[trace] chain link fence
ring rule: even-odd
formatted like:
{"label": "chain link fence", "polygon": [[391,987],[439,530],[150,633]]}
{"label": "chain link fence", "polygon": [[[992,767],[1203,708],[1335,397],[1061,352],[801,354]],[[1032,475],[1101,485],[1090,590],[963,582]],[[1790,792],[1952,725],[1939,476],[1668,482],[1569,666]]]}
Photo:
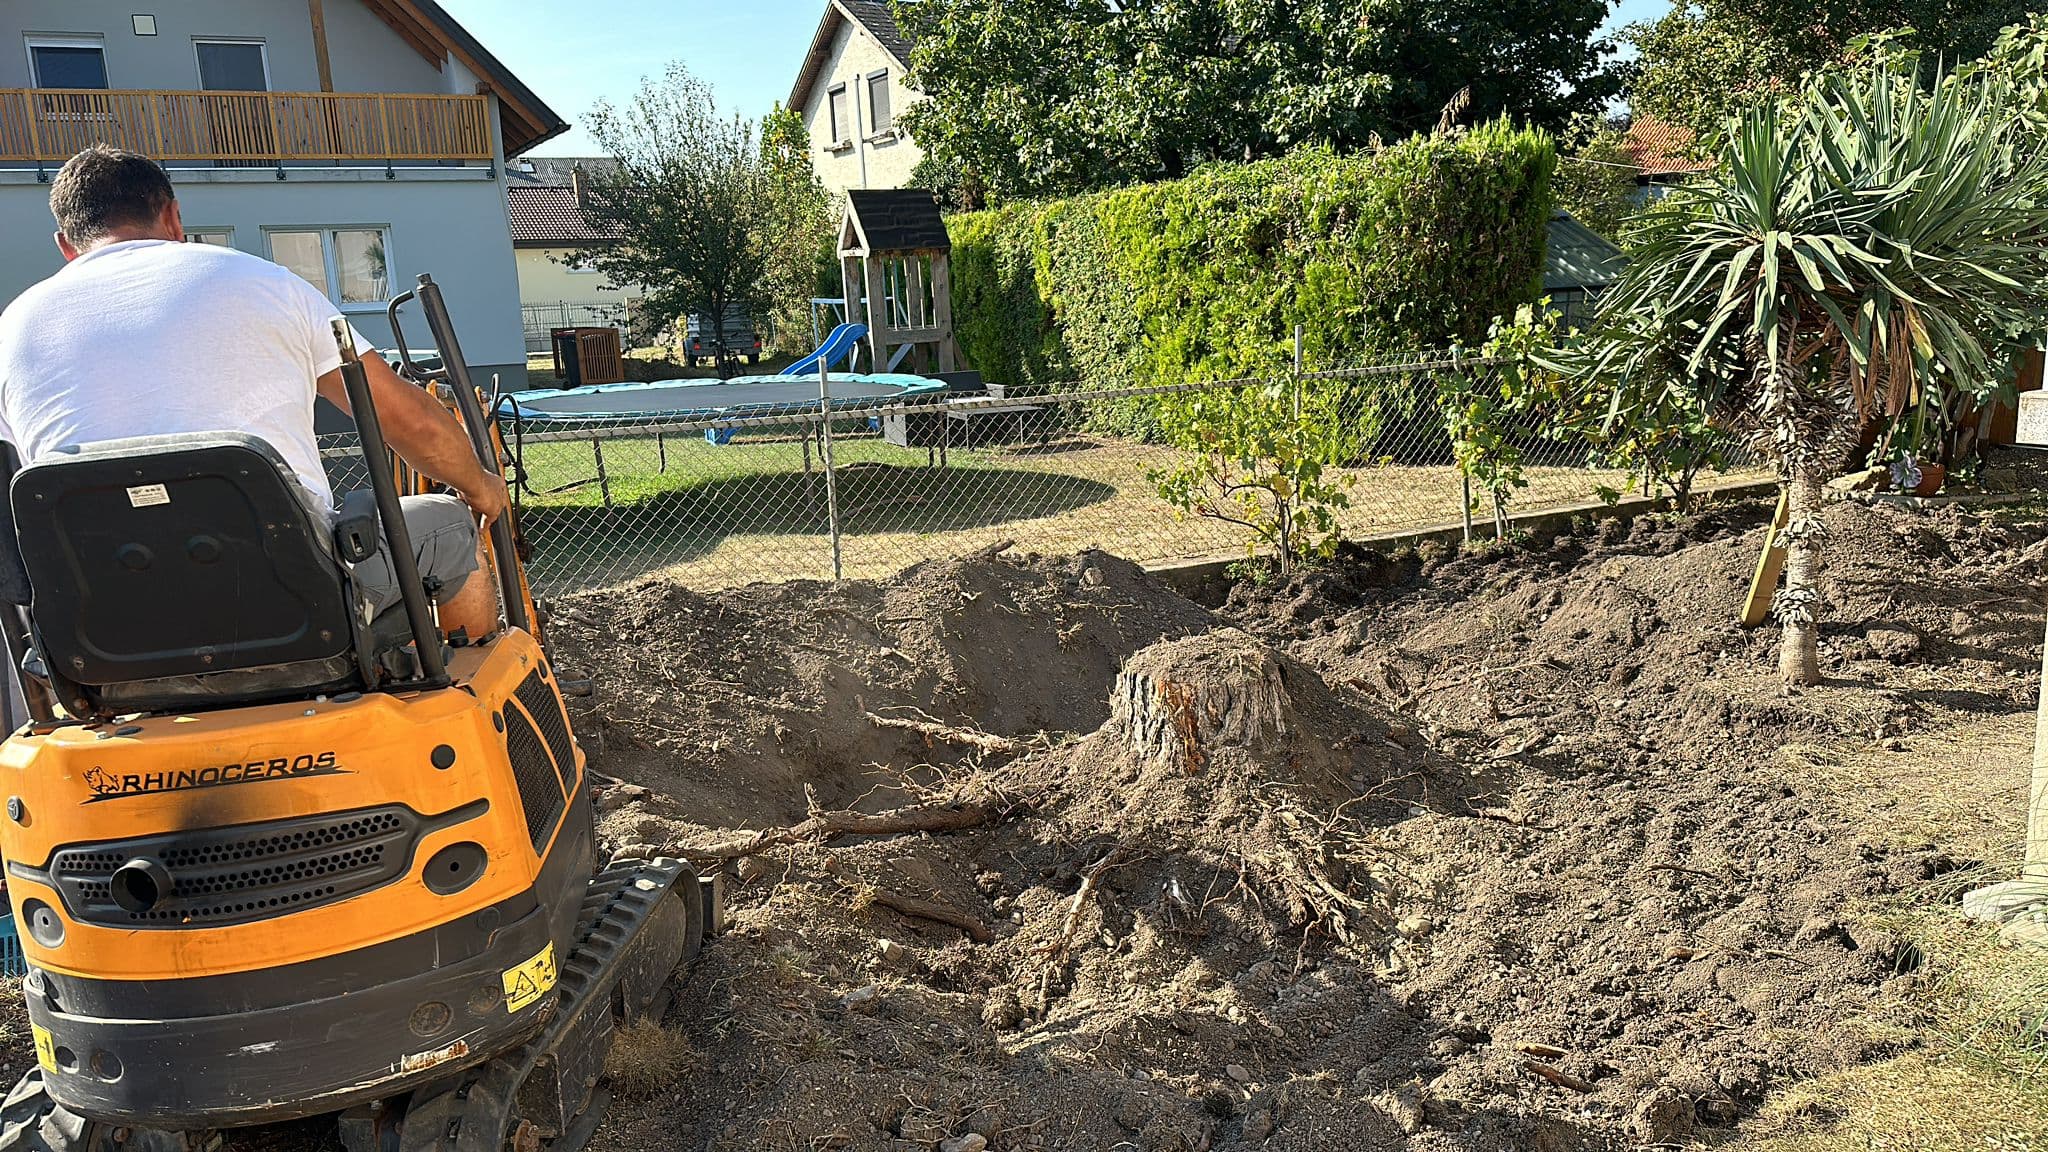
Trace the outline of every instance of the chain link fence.
{"label": "chain link fence", "polygon": [[[1269,544],[1275,486],[1265,454],[1312,453],[1338,535],[1353,540],[1477,520],[1476,534],[1491,534],[1494,500],[1464,477],[1437,398],[1443,373],[1487,376],[1499,365],[1433,357],[1302,376],[1156,387],[1093,388],[1034,395],[1003,393],[847,399],[719,412],[655,412],[598,418],[504,420],[511,479],[532,555],[529,575],[537,592],[552,595],[658,575],[708,590],[764,581],[883,577],[922,560],[962,555],[1007,542],[1020,552],[1061,553],[1095,546],[1142,563],[1244,558]],[[1604,465],[1590,444],[1547,426],[1512,430],[1523,485],[1506,493],[1514,512],[1557,508],[1643,487],[1643,477]],[[1700,488],[1764,475],[1738,450],[1722,471],[1701,476]],[[1313,428],[1309,443],[1273,448],[1275,428]],[[1178,505],[1162,495],[1162,483],[1179,474],[1185,481]],[[1220,411],[1222,432],[1202,440],[1189,427],[1215,428]],[[1275,404],[1307,418],[1270,420]]]}
{"label": "chain link fence", "polygon": [[553,329],[571,327],[616,327],[626,334],[630,327],[632,307],[628,304],[578,304],[561,302],[557,303],[530,303],[522,305],[522,318],[526,353],[530,356],[549,353],[551,349],[550,334]]}

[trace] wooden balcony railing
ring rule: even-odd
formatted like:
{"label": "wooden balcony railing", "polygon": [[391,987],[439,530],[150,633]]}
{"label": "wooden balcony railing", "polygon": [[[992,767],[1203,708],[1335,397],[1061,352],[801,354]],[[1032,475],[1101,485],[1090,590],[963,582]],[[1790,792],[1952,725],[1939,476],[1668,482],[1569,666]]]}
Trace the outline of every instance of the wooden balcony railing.
{"label": "wooden balcony railing", "polygon": [[92,144],[103,143],[146,154],[161,162],[418,161],[487,160],[493,157],[487,96],[447,95],[24,89],[0,89],[0,161],[60,163]]}

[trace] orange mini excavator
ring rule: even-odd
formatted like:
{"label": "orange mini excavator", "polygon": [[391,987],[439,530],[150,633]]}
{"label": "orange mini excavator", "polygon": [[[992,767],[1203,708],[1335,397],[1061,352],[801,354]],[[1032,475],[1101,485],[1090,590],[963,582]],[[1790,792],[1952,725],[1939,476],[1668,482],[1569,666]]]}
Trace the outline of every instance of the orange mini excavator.
{"label": "orange mini excavator", "polygon": [[[601,1075],[615,1027],[666,1008],[670,975],[692,958],[719,916],[718,888],[677,860],[597,860],[586,772],[525,579],[516,525],[508,514],[491,528],[488,555],[503,611],[490,635],[444,637],[398,510],[405,472],[388,458],[363,368],[337,324],[368,490],[348,494],[338,518],[308,506],[281,460],[263,441],[232,431],[91,444],[14,473],[0,539],[0,625],[32,718],[0,748],[0,851],[29,969],[22,988],[38,1061],[0,1108],[0,1152],[195,1152],[220,1146],[230,1130],[331,1115],[348,1152],[566,1152],[587,1140],[602,1103]],[[489,468],[504,458],[436,285],[425,276],[389,310],[418,299],[442,366],[401,370],[456,412]],[[371,555],[382,531],[403,589],[403,612],[366,620],[350,568]]]}

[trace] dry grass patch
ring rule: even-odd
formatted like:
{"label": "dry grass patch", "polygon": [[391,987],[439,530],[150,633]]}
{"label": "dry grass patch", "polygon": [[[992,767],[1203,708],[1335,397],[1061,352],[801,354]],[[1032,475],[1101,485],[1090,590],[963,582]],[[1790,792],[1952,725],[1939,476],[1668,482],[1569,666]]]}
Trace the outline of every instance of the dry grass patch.
{"label": "dry grass patch", "polygon": [[674,1092],[703,1066],[702,1056],[682,1032],[666,1028],[654,1020],[638,1019],[618,1030],[606,1062],[606,1071],[610,1086],[615,1095],[628,1100],[650,1100]]}

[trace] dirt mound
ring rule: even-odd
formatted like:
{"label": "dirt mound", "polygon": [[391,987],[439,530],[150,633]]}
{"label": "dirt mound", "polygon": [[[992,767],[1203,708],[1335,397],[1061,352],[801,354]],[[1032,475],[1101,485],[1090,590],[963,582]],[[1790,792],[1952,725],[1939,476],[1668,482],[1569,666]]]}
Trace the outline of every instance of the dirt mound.
{"label": "dirt mound", "polygon": [[1594,1149],[1680,1142],[1748,1116],[1774,1086],[1886,1054],[1899,1035],[1871,1025],[1914,977],[1917,950],[1855,910],[1958,867],[1931,847],[1874,836],[1784,768],[1780,746],[1844,733],[1889,739],[1958,710],[2027,707],[2040,624],[2030,586],[2048,527],[2035,519],[1840,507],[1827,582],[1826,688],[1787,699],[1771,679],[1771,638],[1735,624],[1768,507],[1741,506],[1478,553],[1384,556],[1236,592],[1222,613],[1206,613],[1133,567],[1104,556],[928,564],[884,584],[747,589],[706,598],[654,585],[566,606],[564,657],[602,672],[600,769],[634,783],[604,792],[607,837],[704,855],[755,843],[736,864],[731,930],[683,990],[672,1023],[696,1042],[689,1082],[617,1110],[599,1148],[813,1149]]}
{"label": "dirt mound", "polygon": [[1071,557],[927,562],[886,584],[802,582],[745,588],[708,597],[663,581],[569,598],[558,608],[555,636],[562,661],[596,680],[597,697],[577,715],[579,735],[602,754],[605,771],[654,789],[678,802],[667,810],[710,828],[800,820],[811,797],[836,808],[879,789],[883,800],[907,796],[901,772],[877,772],[877,764],[905,770],[960,760],[967,752],[873,723],[869,714],[955,720],[1000,735],[1088,732],[1107,718],[1106,685],[1125,658],[1148,644],[1215,626],[1209,612],[1158,587],[1137,566],[1102,553]]}

